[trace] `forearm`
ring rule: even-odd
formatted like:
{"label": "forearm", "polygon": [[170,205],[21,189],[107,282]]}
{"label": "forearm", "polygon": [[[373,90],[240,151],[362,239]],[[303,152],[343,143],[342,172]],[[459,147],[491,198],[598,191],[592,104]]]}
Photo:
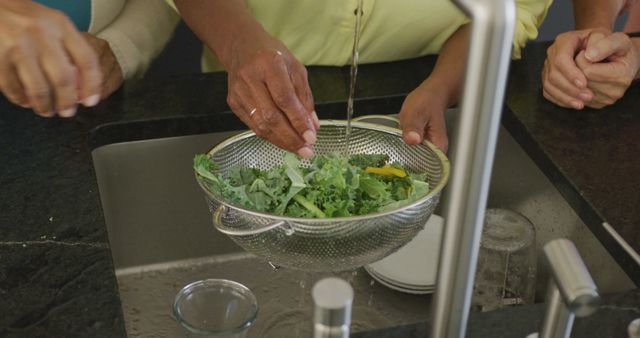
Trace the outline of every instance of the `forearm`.
{"label": "forearm", "polygon": [[[640,37],[636,37],[631,39],[633,45],[631,46],[637,51],[635,55],[639,56],[640,58]],[[634,80],[639,80],[640,78],[640,68],[639,68],[634,76]]]}
{"label": "forearm", "polygon": [[458,103],[462,85],[466,58],[460,56],[467,56],[469,28],[468,24],[459,28],[446,42],[441,50],[433,71],[423,84],[431,87],[431,90],[438,90],[438,97],[442,98],[442,104],[446,107],[454,105]]}
{"label": "forearm", "polygon": [[576,24],[575,28],[578,30],[598,28],[604,28],[609,30],[613,29],[614,24],[617,17],[628,0],[573,0],[575,22]]}
{"label": "forearm", "polygon": [[628,19],[624,27],[624,31],[627,32],[636,32],[640,31],[640,1],[638,1],[633,5],[629,8],[629,10]]}
{"label": "forearm", "polygon": [[266,31],[262,28],[261,24],[253,17],[243,0],[175,0],[175,4],[185,21],[199,38],[216,54],[226,69],[229,69],[231,60],[233,57],[233,46],[234,42],[240,41],[248,35],[258,36],[263,34],[267,35]]}

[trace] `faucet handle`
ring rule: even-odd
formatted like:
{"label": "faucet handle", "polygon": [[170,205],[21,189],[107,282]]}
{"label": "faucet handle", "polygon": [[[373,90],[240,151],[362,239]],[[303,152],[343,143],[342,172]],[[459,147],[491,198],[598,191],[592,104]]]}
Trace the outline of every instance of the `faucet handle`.
{"label": "faucet handle", "polygon": [[549,242],[543,248],[544,255],[550,269],[553,280],[558,288],[565,304],[572,313],[579,317],[584,317],[595,313],[599,306],[600,298],[597,287],[574,244],[569,240],[560,238]]}
{"label": "faucet handle", "polygon": [[329,277],[321,280],[316,283],[312,290],[312,296],[314,303],[314,338],[348,338],[351,319],[351,312],[354,292],[349,283],[339,278]]}
{"label": "faucet handle", "polygon": [[629,338],[640,338],[640,318],[637,318],[630,323],[628,327],[628,332]]}
{"label": "faucet handle", "polygon": [[543,249],[544,255],[552,276],[550,280],[547,292],[545,314],[540,332],[531,334],[526,338],[569,338],[575,316],[584,317],[591,315],[598,309],[600,302],[600,297],[596,286],[574,244],[566,239],[555,239],[546,244]]}

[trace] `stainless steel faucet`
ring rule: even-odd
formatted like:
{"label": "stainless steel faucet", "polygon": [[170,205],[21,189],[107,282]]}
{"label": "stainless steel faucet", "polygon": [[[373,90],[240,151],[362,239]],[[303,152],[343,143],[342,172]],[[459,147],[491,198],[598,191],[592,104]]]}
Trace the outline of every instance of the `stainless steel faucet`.
{"label": "stainless steel faucet", "polygon": [[546,309],[540,332],[529,335],[527,338],[569,338],[575,316],[584,317],[593,314],[598,308],[600,301],[598,290],[575,246],[571,241],[564,239],[555,239],[546,244],[543,249],[545,258],[552,276],[547,290]]}
{"label": "stainless steel faucet", "polygon": [[349,283],[341,279],[333,277],[329,277],[321,280],[316,283],[312,290],[312,296],[314,303],[314,338],[349,338],[352,305],[354,294],[353,290]]}
{"label": "stainless steel faucet", "polygon": [[465,333],[478,254],[483,220],[491,174],[509,64],[516,17],[514,0],[453,0],[471,19],[470,41],[466,64],[466,70],[457,134],[453,137],[451,157],[452,167],[451,179],[444,200],[445,227],[439,265],[437,287],[433,303],[431,338],[463,338]]}

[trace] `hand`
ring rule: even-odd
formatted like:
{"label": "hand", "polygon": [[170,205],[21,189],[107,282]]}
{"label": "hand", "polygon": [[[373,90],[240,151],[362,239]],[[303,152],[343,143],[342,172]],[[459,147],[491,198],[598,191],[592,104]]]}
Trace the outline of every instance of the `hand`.
{"label": "hand", "polygon": [[448,150],[448,140],[445,122],[444,113],[448,105],[445,99],[447,95],[439,92],[441,87],[430,85],[429,78],[408,95],[403,104],[400,113],[401,127],[403,131],[403,139],[408,144],[418,144],[422,142],[425,137],[434,144],[446,153]]}
{"label": "hand", "polygon": [[588,87],[594,94],[593,98],[585,103],[588,107],[601,108],[614,103],[621,98],[637,74],[640,67],[640,54],[639,47],[625,33],[614,33],[606,37],[594,36],[589,39],[586,50],[580,52],[575,59],[578,67],[585,75],[588,81]]}
{"label": "hand", "polygon": [[310,88],[308,84],[306,68],[298,61],[294,57],[282,43],[264,33],[257,33],[252,36],[237,40],[232,47],[231,57],[226,60],[228,75],[228,93],[227,102],[236,115],[257,134],[279,147],[297,154],[308,159],[313,155],[312,146],[316,141],[316,131],[319,125]]}
{"label": "hand", "polygon": [[30,1],[13,0],[0,2],[0,76],[0,89],[11,102],[26,107],[30,107],[40,116],[52,117],[57,114],[63,117],[74,116],[79,100],[86,106],[93,106],[99,102],[102,78],[96,55],[67,17],[60,12]]}
{"label": "hand", "polygon": [[574,59],[578,52],[586,47],[588,39],[593,36],[600,37],[609,35],[610,31],[603,29],[591,29],[587,30],[573,31],[560,34],[551,46],[547,49],[547,56],[542,73],[543,93],[544,97],[550,101],[562,107],[578,109],[583,109],[586,102],[591,101],[594,96],[593,92],[587,86],[587,78],[578,67]]}
{"label": "hand", "polygon": [[103,75],[101,98],[107,98],[116,90],[120,87],[124,80],[121,68],[116,58],[107,41],[104,40],[87,33],[82,33],[83,38],[89,43],[98,56],[100,64],[100,68]]}

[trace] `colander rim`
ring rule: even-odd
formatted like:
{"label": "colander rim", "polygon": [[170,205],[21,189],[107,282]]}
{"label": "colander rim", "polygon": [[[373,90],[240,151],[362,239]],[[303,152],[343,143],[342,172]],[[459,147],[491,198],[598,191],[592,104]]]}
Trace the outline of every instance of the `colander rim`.
{"label": "colander rim", "polygon": [[[198,184],[208,197],[228,208],[252,215],[277,221],[285,221],[293,223],[314,223],[314,225],[320,225],[323,223],[329,223],[333,225],[336,221],[347,222],[367,220],[371,218],[391,215],[410,208],[417,206],[438,195],[447,183],[450,175],[450,163],[446,155],[437,146],[425,139],[422,143],[412,146],[425,146],[434,152],[442,168],[440,179],[434,187],[430,187],[429,193],[421,198],[395,209],[363,215],[340,217],[314,218],[296,217],[277,215],[258,211],[241,206],[229,203],[215,196],[202,182],[205,178],[194,171]],[[358,128],[374,130],[402,137],[402,131],[399,129],[379,124],[359,121],[351,121],[352,128]],[[258,137],[253,131],[249,130],[244,132],[231,136],[210,149],[205,155],[209,156],[234,143],[247,138],[254,137]],[[327,120],[320,120],[320,125],[341,126],[346,126],[347,120],[325,119]],[[253,230],[259,230],[259,227]]]}

